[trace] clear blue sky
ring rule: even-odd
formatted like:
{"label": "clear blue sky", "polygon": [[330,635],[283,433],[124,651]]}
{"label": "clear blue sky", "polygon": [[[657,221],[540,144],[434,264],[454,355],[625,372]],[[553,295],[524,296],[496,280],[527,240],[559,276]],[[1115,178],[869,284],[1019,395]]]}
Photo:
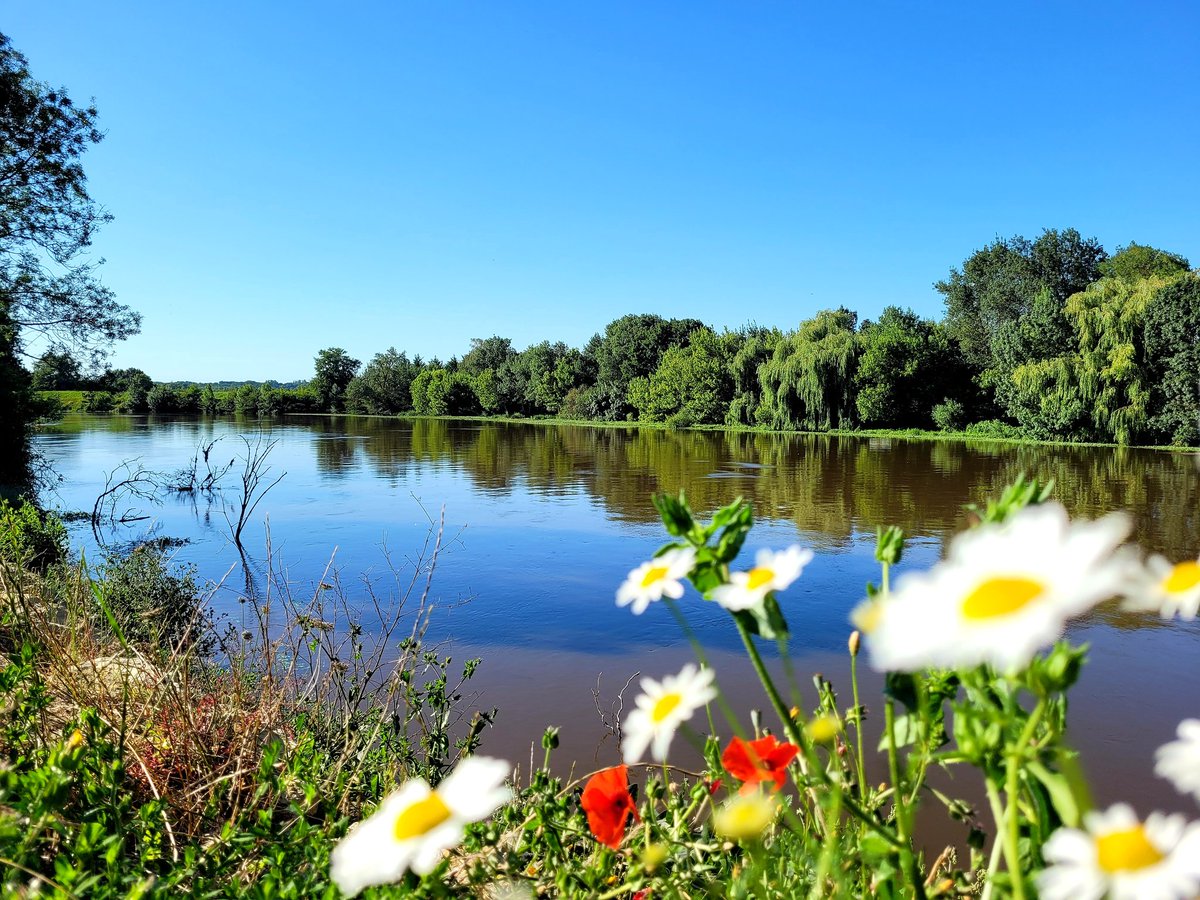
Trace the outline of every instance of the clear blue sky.
{"label": "clear blue sky", "polygon": [[891,303],[939,317],[942,301],[931,284],[992,238],[1072,226],[1112,248],[1135,239],[1200,260],[1199,4],[1192,2],[821,3],[215,2],[195,3],[8,0],[1,25],[41,80],[66,86],[76,100],[95,97],[108,137],[85,159],[93,194],[116,216],[95,241],[107,284],[145,316],[143,334],[117,347],[113,365],[141,367],[157,380],[308,378],[317,349],[337,345],[363,360],[388,347],[444,357],[465,352],[471,337],[510,336],[518,348],[548,337],[577,345],[627,311],[698,317],[720,328],[754,321],[790,328],[821,307],[847,305],[869,318]]}

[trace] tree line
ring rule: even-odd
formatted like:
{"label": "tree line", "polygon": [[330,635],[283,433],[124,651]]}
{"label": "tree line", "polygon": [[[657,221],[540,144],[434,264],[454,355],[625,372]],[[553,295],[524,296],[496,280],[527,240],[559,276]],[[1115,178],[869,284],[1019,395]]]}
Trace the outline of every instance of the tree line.
{"label": "tree line", "polygon": [[[103,375],[130,388],[92,402],[89,409],[120,408],[130,411],[271,414],[290,412],[343,412],[382,415],[485,415],[698,425],[756,426],[789,432],[852,429],[936,429],[1047,440],[1193,445],[1200,442],[1200,277],[1183,256],[1133,242],[1109,255],[1096,239],[1085,239],[1075,229],[1047,230],[1034,241],[1020,236],[993,241],[934,286],[945,297],[946,315],[938,322],[894,306],[865,321],[846,307],[822,310],[790,331],[755,325],[720,332],[697,319],[668,319],[652,314],[628,314],[611,322],[580,349],[546,340],[518,351],[507,337],[476,338],[461,358],[426,360],[389,347],[364,364],[337,347],[318,352],[312,380],[292,390],[269,383],[216,391],[212,386],[157,386],[136,369]],[[56,360],[43,357],[34,373],[35,382]]]}

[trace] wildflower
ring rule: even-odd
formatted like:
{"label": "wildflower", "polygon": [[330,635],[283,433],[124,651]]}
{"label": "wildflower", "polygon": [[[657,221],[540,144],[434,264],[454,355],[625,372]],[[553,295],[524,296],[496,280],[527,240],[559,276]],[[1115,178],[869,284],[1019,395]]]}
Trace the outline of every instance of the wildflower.
{"label": "wildflower", "polygon": [[689,547],[671,549],[632,570],[617,592],[616,598],[618,606],[632,605],[633,614],[642,614],[651,602],[660,600],[664,595],[672,599],[678,599],[683,596],[684,589],[682,581],[690,572],[695,562],[695,550]]}
{"label": "wildflower", "polygon": [[736,736],[732,738],[721,759],[722,765],[731,775],[744,783],[743,791],[760,783],[771,782],[773,791],[779,791],[784,785],[787,767],[800,751],[794,744],[778,741],[774,736],[768,735],[753,741],[746,741]]}
{"label": "wildflower", "polygon": [[345,895],[352,897],[366,887],[394,881],[410,869],[420,876],[435,870],[445,851],[455,846],[463,837],[466,824],[484,819],[510,798],[512,793],[502,784],[510,768],[507,762],[485,757],[469,757],[461,762],[451,774],[434,790],[421,778],[410,780],[384,799],[374,814],[356,826],[334,849],[331,855],[331,877]]}
{"label": "wildflower", "polygon": [[829,714],[825,714],[815,718],[805,726],[804,731],[809,740],[815,743],[830,743],[841,730],[841,724],[836,716]]}
{"label": "wildflower", "polygon": [[772,822],[776,812],[777,806],[774,799],[756,792],[735,795],[715,811],[713,821],[716,832],[727,839],[741,843],[757,840]]}
{"label": "wildflower", "polygon": [[84,742],[84,737],[82,731],[76,727],[69,736],[66,742],[66,747],[70,752],[81,746]]}
{"label": "wildflower", "polygon": [[631,815],[634,822],[639,821],[637,810],[628,788],[627,769],[624,764],[602,770],[589,779],[583,790],[581,805],[586,812],[589,827],[598,841],[614,849],[618,848],[625,834],[627,823]]}
{"label": "wildflower", "polygon": [[1155,774],[1168,780],[1182,793],[1192,793],[1200,803],[1200,720],[1188,719],[1180,723],[1177,729],[1178,739],[1159,748],[1156,754]]}
{"label": "wildflower", "polygon": [[710,591],[711,598],[730,611],[746,610],[758,606],[770,592],[784,590],[798,578],[804,567],[813,559],[813,552],[796,544],[784,551],[776,552],[766,549],[757,552],[755,567],[748,571],[731,573],[729,583],[717,586]]}
{"label": "wildflower", "polygon": [[1118,803],[1104,812],[1088,812],[1084,818],[1085,829],[1059,828],[1044,846],[1043,854],[1049,866],[1037,877],[1038,889],[1043,900],[1097,900],[1106,895],[1114,900],[1168,900],[1193,897],[1200,889],[1200,824],[1187,825],[1181,815],[1152,814],[1142,824],[1128,805]]}
{"label": "wildflower", "polygon": [[1195,619],[1200,612],[1200,560],[1188,560],[1175,564],[1160,555],[1152,555],[1143,566],[1133,571],[1126,589],[1126,608],[1158,612],[1165,620],[1177,615],[1186,620]]}
{"label": "wildflower", "polygon": [[667,845],[660,843],[654,843],[645,847],[641,856],[641,861],[643,869],[649,874],[653,874],[669,856],[669,849]]}
{"label": "wildflower", "polygon": [[710,668],[700,669],[689,663],[684,666],[678,675],[665,677],[661,683],[649,678],[641,679],[642,693],[636,698],[636,707],[626,719],[622,746],[624,761],[628,764],[638,761],[649,747],[653,759],[660,762],[665,761],[670,743],[679,725],[688,720],[695,711],[715,698],[718,694],[713,686],[714,673]]}
{"label": "wildflower", "polygon": [[885,671],[913,671],[928,667],[965,668],[988,662],[1008,672],[1026,665],[1035,653],[1061,636],[1068,618],[1119,592],[1127,576],[1128,556],[1115,552],[1129,530],[1129,520],[1118,513],[1093,522],[1070,522],[1061,504],[1048,503],[1022,509],[1002,525],[983,525],[954,538],[945,561],[926,572],[901,577],[894,592],[859,606],[853,617],[856,625],[866,633],[872,666]]}

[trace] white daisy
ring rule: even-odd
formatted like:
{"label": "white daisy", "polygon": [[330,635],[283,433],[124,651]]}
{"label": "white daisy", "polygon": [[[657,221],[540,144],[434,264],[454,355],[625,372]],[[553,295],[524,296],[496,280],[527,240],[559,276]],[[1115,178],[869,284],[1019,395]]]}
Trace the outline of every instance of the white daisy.
{"label": "white daisy", "polygon": [[1142,824],[1128,805],[1118,803],[1104,812],[1089,812],[1084,817],[1085,830],[1060,828],[1048,840],[1042,852],[1049,866],[1036,877],[1041,900],[1096,900],[1107,895],[1112,900],[1171,900],[1194,897],[1200,890],[1200,823],[1187,824],[1183,816],[1153,813]]}
{"label": "white daisy", "polygon": [[503,783],[511,768],[505,761],[484,757],[468,757],[434,790],[420,778],[407,782],[383,800],[373,815],[355,826],[331,853],[331,877],[343,894],[353,897],[366,887],[395,881],[410,869],[422,877],[435,869],[444,853],[462,840],[465,824],[483,820],[511,798],[511,792]]}
{"label": "white daisy", "polygon": [[649,678],[641,679],[642,693],[636,698],[636,708],[628,716],[623,726],[622,750],[625,764],[633,764],[639,762],[649,747],[652,759],[660,762],[665,761],[671,741],[678,727],[692,716],[695,711],[717,697],[717,691],[713,685],[714,673],[711,668],[699,669],[689,662],[676,676],[666,676],[661,683]]}
{"label": "white daisy", "polygon": [[861,605],[851,618],[867,637],[872,666],[882,671],[913,671],[925,668],[965,668],[987,662],[1007,671],[1026,665],[1035,653],[1061,636],[1067,619],[1118,593],[1126,577],[1130,557],[1116,551],[1131,527],[1127,518],[1117,513],[1093,522],[1071,522],[1061,504],[1049,503],[1022,509],[1002,525],[982,525],[953,539],[946,560],[928,571],[901,576],[893,593]]}
{"label": "white daisy", "polygon": [[724,608],[733,611],[750,609],[762,603],[768,593],[785,589],[793,583],[813,557],[812,550],[795,545],[776,553],[768,549],[758,550],[755,567],[747,572],[735,572],[730,574],[730,583],[717,586],[710,591],[710,596]]}
{"label": "white daisy", "polygon": [[1161,777],[1167,779],[1182,793],[1192,793],[1200,804],[1200,719],[1189,719],[1181,722],[1177,729],[1178,739],[1159,748],[1156,754],[1155,774]]}
{"label": "white daisy", "polygon": [[690,547],[671,549],[631,571],[616,593],[617,606],[632,605],[632,610],[636,615],[644,612],[650,603],[666,596],[672,599],[679,599],[684,593],[683,581],[694,566],[696,552]]}
{"label": "white daisy", "polygon": [[1176,615],[1188,620],[1195,619],[1200,613],[1200,561],[1190,560],[1174,564],[1164,557],[1154,554],[1146,562],[1145,566],[1134,570],[1127,588],[1126,608],[1155,611],[1168,620]]}

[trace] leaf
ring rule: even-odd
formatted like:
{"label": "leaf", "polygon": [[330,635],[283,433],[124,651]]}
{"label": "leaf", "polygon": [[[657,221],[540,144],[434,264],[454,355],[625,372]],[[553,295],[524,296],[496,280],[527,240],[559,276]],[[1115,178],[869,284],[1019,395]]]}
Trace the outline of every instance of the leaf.
{"label": "leaf", "polygon": [[[896,748],[907,746],[915,743],[923,737],[924,731],[924,725],[915,714],[906,714],[895,719]],[[889,745],[889,736],[886,729],[876,749],[881,752],[886,751]]]}
{"label": "leaf", "polygon": [[1026,769],[1044,786],[1054,808],[1064,825],[1074,828],[1078,828],[1082,817],[1081,806],[1069,780],[1064,774],[1052,772],[1039,762],[1032,761],[1026,763]]}
{"label": "leaf", "polygon": [[680,491],[678,497],[667,494],[659,494],[652,497],[652,502],[659,514],[668,533],[676,537],[686,537],[695,527],[694,519],[687,502],[684,492]]}
{"label": "leaf", "polygon": [[769,640],[787,639],[789,635],[788,626],[772,593],[765,598],[763,603],[749,609],[736,611],[732,614],[744,625],[749,632]]}

